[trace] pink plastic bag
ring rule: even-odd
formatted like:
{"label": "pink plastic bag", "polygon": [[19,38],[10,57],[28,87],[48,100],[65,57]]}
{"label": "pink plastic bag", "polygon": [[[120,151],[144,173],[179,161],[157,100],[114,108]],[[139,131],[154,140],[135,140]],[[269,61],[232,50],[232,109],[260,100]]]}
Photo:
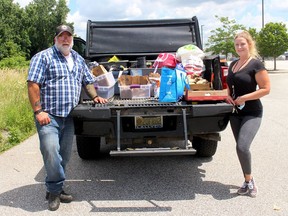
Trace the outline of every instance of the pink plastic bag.
{"label": "pink plastic bag", "polygon": [[176,66],[177,61],[176,60],[176,56],[174,54],[168,53],[160,53],[155,61],[153,65],[154,68],[160,68],[164,67],[175,68]]}

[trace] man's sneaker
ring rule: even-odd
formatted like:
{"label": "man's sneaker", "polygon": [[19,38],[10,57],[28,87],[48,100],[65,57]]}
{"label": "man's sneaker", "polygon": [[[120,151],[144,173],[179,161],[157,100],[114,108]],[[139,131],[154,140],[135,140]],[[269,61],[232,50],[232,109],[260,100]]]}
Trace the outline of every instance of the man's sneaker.
{"label": "man's sneaker", "polygon": [[244,182],[242,186],[238,189],[237,194],[242,195],[244,195],[248,193],[249,192],[248,183],[246,182]]}
{"label": "man's sneaker", "polygon": [[55,211],[59,208],[60,204],[60,196],[59,194],[55,194],[49,193],[48,204],[48,209],[51,211]]}
{"label": "man's sneaker", "polygon": [[[64,203],[68,203],[72,202],[73,199],[72,195],[68,194],[63,191],[62,191],[59,196],[60,200],[60,202]],[[50,193],[48,192],[46,192],[46,198],[48,201]]]}
{"label": "man's sneaker", "polygon": [[255,183],[254,178],[253,178],[249,181],[248,185],[249,193],[248,193],[250,197],[255,198],[257,194],[258,190],[258,189]]}

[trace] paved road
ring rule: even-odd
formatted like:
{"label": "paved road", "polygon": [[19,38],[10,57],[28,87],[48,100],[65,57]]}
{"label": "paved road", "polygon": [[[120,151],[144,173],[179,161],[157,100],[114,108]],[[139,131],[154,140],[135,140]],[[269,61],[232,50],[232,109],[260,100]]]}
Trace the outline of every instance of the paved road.
{"label": "paved road", "polygon": [[47,210],[47,203],[44,198],[44,173],[42,160],[38,148],[38,139],[36,135],[10,150],[0,156],[0,215],[11,215],[15,216],[32,215],[60,215],[139,216],[156,216],[203,215],[239,216],[249,215],[253,216],[264,215],[281,216],[288,215],[288,147],[287,143],[288,121],[288,112],[286,108],[288,100],[288,73],[270,73],[273,87],[270,95],[264,98],[265,114],[262,126],[252,146],[254,174],[260,190],[258,197],[254,199],[244,196],[238,196],[234,193],[242,182],[242,177],[235,150],[235,144],[229,126],[222,134],[222,140],[215,156],[211,159],[201,159],[190,156],[156,157],[134,157],[114,158],[108,157],[98,161],[84,161],[79,158],[74,147],[72,160],[68,168],[66,190],[74,194],[75,201],[70,204],[62,204],[56,213]]}

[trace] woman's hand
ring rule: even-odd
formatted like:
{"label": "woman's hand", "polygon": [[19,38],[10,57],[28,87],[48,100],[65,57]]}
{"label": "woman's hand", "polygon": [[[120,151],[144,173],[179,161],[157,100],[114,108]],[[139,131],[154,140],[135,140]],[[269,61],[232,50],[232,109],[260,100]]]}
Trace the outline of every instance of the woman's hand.
{"label": "woman's hand", "polygon": [[235,103],[232,97],[229,95],[225,100],[226,103],[230,104],[235,105]]}
{"label": "woman's hand", "polygon": [[238,106],[240,106],[246,103],[245,102],[245,101],[243,97],[238,97],[234,100],[234,104]]}

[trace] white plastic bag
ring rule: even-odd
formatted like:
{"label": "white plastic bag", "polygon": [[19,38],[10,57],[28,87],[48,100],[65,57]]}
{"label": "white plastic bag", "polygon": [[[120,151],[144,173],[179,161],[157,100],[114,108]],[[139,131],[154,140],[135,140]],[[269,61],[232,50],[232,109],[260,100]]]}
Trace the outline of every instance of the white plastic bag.
{"label": "white plastic bag", "polygon": [[181,62],[186,72],[192,72],[190,73],[200,74],[203,70],[204,65],[203,60],[199,57],[189,54],[190,55],[186,54],[185,57],[183,54],[182,58],[182,62]]}
{"label": "white plastic bag", "polygon": [[176,58],[178,61],[182,61],[181,58],[183,56],[192,55],[196,57],[198,57],[202,59],[204,58],[205,54],[202,50],[195,45],[191,44],[186,44],[188,45],[185,45],[179,48],[178,49],[176,53]]}
{"label": "white plastic bag", "polygon": [[194,73],[196,74],[200,74],[202,71],[204,66],[202,58],[203,59],[205,55],[205,54],[203,51],[196,46],[192,44],[187,44],[189,45],[185,45],[179,48],[176,53],[176,59],[180,61],[181,61],[182,64],[186,72]]}

